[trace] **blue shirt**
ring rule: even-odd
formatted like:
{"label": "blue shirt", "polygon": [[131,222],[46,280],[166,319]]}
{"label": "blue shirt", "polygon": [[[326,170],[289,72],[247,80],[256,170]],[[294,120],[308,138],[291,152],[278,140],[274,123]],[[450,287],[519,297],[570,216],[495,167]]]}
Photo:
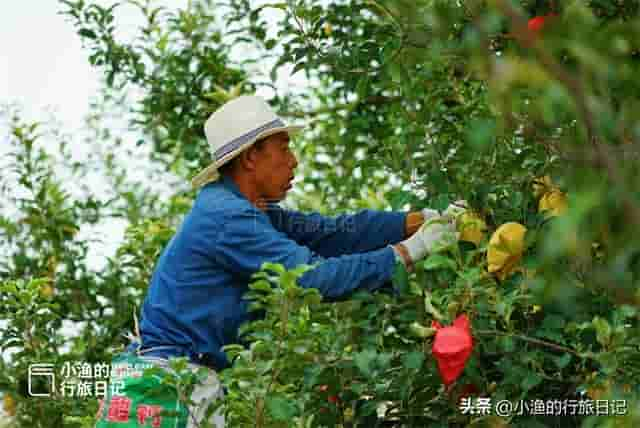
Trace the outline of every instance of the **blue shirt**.
{"label": "blue shirt", "polygon": [[214,368],[220,370],[230,365],[221,346],[239,342],[238,331],[241,324],[260,315],[248,311],[249,300],[243,298],[253,273],[259,271],[263,262],[281,263],[287,270],[303,264],[318,264],[299,278],[299,286],[317,288],[325,300],[339,300],[347,297],[357,289],[373,291],[390,282],[396,260],[394,250],[388,246],[404,239],[406,213],[363,210],[355,214],[325,217],[317,213],[305,214],[270,204],[266,211],[259,210],[240,191],[232,179],[225,177],[203,187],[198,194],[192,208],[162,253],[156,265],[141,311],[140,332],[143,348],[169,345],[173,348],[147,353],[161,357],[206,355]]}

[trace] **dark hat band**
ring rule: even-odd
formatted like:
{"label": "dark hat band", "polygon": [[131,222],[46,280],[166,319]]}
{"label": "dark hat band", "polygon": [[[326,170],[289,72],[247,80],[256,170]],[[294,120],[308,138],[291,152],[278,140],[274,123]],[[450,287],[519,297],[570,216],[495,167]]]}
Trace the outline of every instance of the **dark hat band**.
{"label": "dark hat band", "polygon": [[267,130],[275,128],[285,127],[285,125],[280,119],[276,119],[236,138],[217,149],[214,154],[215,161],[218,161],[228,154],[242,146],[253,139],[259,134]]}

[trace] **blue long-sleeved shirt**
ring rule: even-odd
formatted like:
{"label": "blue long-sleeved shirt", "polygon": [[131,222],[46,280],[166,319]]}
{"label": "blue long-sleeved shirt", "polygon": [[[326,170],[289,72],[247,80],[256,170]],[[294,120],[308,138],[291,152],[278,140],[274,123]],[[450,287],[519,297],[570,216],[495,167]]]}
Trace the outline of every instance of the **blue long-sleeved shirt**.
{"label": "blue long-sleeved shirt", "polygon": [[329,218],[316,213],[307,214],[285,209],[271,203],[266,211],[256,208],[239,190],[233,180],[225,177],[201,188],[191,210],[159,258],[141,311],[140,332],[143,348],[171,345],[176,348],[150,352],[146,355],[167,357],[185,355],[194,360],[193,355],[207,355],[214,368],[219,370],[229,366],[229,362],[221,347],[238,341],[238,330],[241,324],[256,317],[254,312],[248,312],[249,301],[243,298],[253,273],[259,271],[263,262],[282,263],[288,270],[304,264],[317,266],[301,275],[298,282],[300,286],[317,288],[326,300],[336,300],[347,297],[357,289],[374,291],[390,281],[396,259],[391,245],[404,239],[406,213],[363,210],[355,214]]}

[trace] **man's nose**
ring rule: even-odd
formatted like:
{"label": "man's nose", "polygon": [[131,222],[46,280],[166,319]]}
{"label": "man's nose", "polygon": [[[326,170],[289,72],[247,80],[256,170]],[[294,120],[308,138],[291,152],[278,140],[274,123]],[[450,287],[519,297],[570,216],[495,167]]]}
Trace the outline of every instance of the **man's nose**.
{"label": "man's nose", "polygon": [[290,160],[291,169],[295,169],[298,165],[298,163],[296,155],[293,153],[291,153],[291,162]]}

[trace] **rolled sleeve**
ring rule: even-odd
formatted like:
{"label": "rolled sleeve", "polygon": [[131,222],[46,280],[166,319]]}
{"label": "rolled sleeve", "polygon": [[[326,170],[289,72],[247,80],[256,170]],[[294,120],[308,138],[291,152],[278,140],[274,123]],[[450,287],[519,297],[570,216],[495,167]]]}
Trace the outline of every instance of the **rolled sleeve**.
{"label": "rolled sleeve", "polygon": [[405,229],[406,213],[369,210],[362,210],[354,214],[345,214],[334,217],[326,217],[316,213],[306,214],[291,210],[286,210],[276,205],[271,205],[267,211],[268,216],[276,229],[284,233],[299,244],[308,247],[313,251],[325,257],[333,257],[348,254],[361,253],[379,249],[386,245],[398,243],[404,238]]}
{"label": "rolled sleeve", "polygon": [[390,247],[364,253],[327,258],[298,243],[282,232],[275,229],[266,214],[258,210],[247,209],[235,214],[231,217],[226,219],[217,240],[215,253],[219,263],[232,272],[247,277],[258,271],[264,262],[280,263],[289,270],[304,264],[314,267],[299,278],[299,285],[306,288],[316,288],[327,300],[338,300],[346,297],[358,289],[373,291],[381,287],[391,279],[395,262],[395,255]]}

